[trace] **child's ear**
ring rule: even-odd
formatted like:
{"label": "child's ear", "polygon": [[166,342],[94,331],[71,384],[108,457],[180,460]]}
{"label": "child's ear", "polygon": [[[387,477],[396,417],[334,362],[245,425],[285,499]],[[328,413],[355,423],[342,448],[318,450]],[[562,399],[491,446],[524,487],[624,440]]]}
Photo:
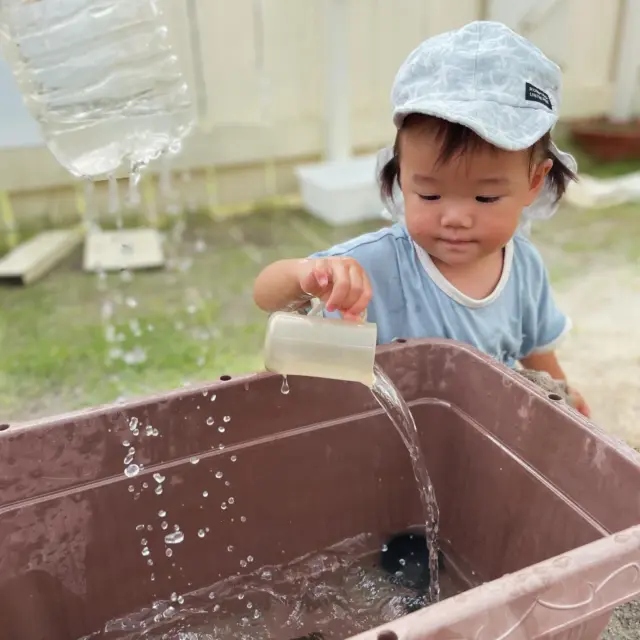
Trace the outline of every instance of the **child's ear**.
{"label": "child's ear", "polygon": [[536,165],[531,177],[530,184],[530,189],[527,206],[531,204],[535,201],[544,185],[545,180],[553,165],[553,160],[547,159]]}

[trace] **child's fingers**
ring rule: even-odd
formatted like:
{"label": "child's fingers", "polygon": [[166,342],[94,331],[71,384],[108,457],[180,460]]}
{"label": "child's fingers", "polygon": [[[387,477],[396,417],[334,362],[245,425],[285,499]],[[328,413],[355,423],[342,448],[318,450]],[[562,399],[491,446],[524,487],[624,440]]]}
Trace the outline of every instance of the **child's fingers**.
{"label": "child's fingers", "polygon": [[349,271],[349,263],[345,260],[335,260],[331,266],[331,272],[332,290],[326,304],[326,309],[330,312],[344,307],[343,301],[348,297],[351,286]]}
{"label": "child's fingers", "polygon": [[329,285],[331,272],[330,267],[326,260],[317,260],[310,264],[308,270],[304,273],[300,279],[300,286],[304,292],[311,295],[318,296],[324,292]]}
{"label": "child's fingers", "polygon": [[348,312],[348,316],[356,318],[360,318],[361,314],[365,311],[372,297],[372,291],[371,286],[366,274],[362,273],[362,278],[363,284],[360,295],[352,305]]}
{"label": "child's fingers", "polygon": [[361,267],[357,263],[353,262],[346,267],[346,274],[349,280],[349,287],[348,291],[343,298],[339,306],[342,312],[350,315],[354,313],[352,307],[356,304],[363,294],[365,286],[365,275]]}

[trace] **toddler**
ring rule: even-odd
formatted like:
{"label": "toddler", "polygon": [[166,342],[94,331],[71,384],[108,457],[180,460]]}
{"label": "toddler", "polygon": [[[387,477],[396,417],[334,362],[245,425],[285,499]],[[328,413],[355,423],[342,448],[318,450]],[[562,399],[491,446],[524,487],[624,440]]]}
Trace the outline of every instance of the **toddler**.
{"label": "toddler", "polygon": [[[554,349],[571,328],[570,319],[556,306],[542,257],[522,231],[522,224],[532,218],[553,216],[569,181],[575,179],[576,161],[553,145],[550,133],[558,118],[561,70],[530,42],[500,23],[479,21],[426,40],[411,53],[398,72],[392,91],[393,117],[397,132],[394,148],[382,152],[378,170],[381,191],[388,208],[397,219],[394,225],[356,238],[305,259],[282,260],[267,266],[257,278],[254,293],[256,304],[265,311],[306,307],[313,296],[325,302],[327,314],[357,320],[366,309],[368,320],[377,323],[380,344],[397,338],[439,337],[467,343],[513,368],[519,363],[524,368],[549,374],[553,380],[566,381]],[[570,389],[572,402],[581,413],[589,415],[587,404],[577,391]]]}

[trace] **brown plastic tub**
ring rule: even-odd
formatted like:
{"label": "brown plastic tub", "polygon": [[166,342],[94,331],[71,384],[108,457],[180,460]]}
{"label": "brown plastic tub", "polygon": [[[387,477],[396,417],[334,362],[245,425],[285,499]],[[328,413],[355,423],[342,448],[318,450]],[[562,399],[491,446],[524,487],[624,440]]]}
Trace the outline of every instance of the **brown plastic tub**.
{"label": "brown plastic tub", "polygon": [[[0,639],[5,640],[73,640],[104,628],[105,623],[176,593],[190,593],[238,572],[238,558],[253,554],[256,567],[281,564],[363,533],[370,533],[373,546],[421,521],[417,489],[402,441],[365,387],[302,377],[290,380],[291,394],[283,396],[279,376],[258,374],[175,392],[126,405],[105,407],[28,425],[11,425],[0,434]],[[421,341],[382,347],[378,359],[412,407],[440,507],[442,541],[474,574],[480,586],[359,636],[363,639],[470,639],[597,638],[606,626],[613,607],[640,594],[640,464],[635,452],[548,398],[529,383],[464,346],[438,341]],[[166,510],[186,536],[167,558],[158,510]],[[129,440],[142,471],[131,479],[123,474]],[[234,509],[220,510],[230,491],[214,478],[218,470],[233,481]],[[141,536],[147,537],[153,568],[140,552]],[[158,472],[165,478],[161,496],[154,492]],[[212,533],[200,539],[197,531],[206,525]],[[131,420],[138,425],[138,436],[130,431]],[[233,543],[236,554],[224,552]]]}

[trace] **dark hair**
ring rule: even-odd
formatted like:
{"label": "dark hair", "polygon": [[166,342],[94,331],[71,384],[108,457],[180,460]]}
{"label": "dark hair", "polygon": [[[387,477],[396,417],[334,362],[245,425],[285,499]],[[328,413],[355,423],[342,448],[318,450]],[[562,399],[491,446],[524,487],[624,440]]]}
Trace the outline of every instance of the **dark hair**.
{"label": "dark hair", "polygon": [[[436,139],[442,141],[442,147],[436,163],[441,164],[448,162],[455,156],[484,147],[493,147],[490,144],[469,128],[461,124],[422,114],[414,113],[406,116],[397,134],[393,149],[393,157],[383,167],[380,172],[380,186],[383,197],[392,199],[394,185],[396,181],[400,183],[399,143],[401,131],[408,129],[419,127],[435,132]],[[548,177],[556,193],[556,201],[561,199],[565,192],[568,180],[576,181],[578,176],[561,161],[551,149],[551,135],[548,131],[543,137],[530,148],[530,166],[540,158],[554,161],[547,178]]]}

